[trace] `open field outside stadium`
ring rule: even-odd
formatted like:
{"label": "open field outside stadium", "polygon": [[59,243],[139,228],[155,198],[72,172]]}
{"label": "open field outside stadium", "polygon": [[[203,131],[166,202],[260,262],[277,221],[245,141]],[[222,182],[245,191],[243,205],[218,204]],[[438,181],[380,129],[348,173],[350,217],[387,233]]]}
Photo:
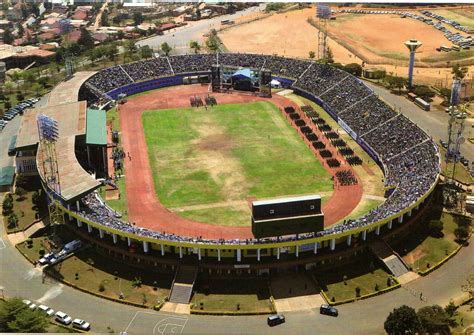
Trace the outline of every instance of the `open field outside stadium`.
{"label": "open field outside stadium", "polygon": [[255,102],[255,103],[218,105],[207,110],[189,108],[152,111],[145,112],[142,117],[156,194],[162,204],[182,216],[196,221],[222,225],[243,226],[250,226],[250,201],[258,199],[317,193],[328,199],[332,192],[332,183],[330,175],[298,136],[296,132],[284,118],[276,106],[267,102]]}

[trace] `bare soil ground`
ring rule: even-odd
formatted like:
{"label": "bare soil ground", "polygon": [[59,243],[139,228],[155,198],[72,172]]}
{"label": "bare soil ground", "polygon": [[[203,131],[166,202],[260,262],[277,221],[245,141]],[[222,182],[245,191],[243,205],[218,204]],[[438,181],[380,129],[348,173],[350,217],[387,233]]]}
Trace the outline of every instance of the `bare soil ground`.
{"label": "bare soil ground", "polygon": [[[461,56],[456,53],[439,53],[434,49],[443,44],[450,45],[449,41],[435,28],[419,21],[409,18],[403,19],[398,16],[390,15],[361,15],[339,14],[336,20],[331,20],[329,24],[329,31],[336,39],[328,38],[328,44],[334,56],[335,61],[345,64],[350,63],[362,63],[362,60],[349,50],[346,46],[354,48],[363,55],[370,58],[371,62],[383,67],[390,73],[406,77],[408,73],[407,61],[408,53],[403,42],[414,37],[424,42],[415,60],[419,61],[443,61],[441,67],[415,68],[415,80],[420,83],[431,84],[451,82],[450,68],[444,64]],[[317,38],[318,30],[307,22],[307,18],[315,18],[315,7],[281,14],[274,14],[263,19],[240,25],[222,31],[218,34],[229,51],[268,54],[276,54],[284,56],[299,58],[308,58],[310,51],[317,52],[318,39]],[[469,21],[474,10],[465,8],[452,10],[458,16],[463,12],[464,22]],[[474,56],[474,50],[462,55],[468,57]],[[469,73],[474,72],[474,66],[469,66]]]}

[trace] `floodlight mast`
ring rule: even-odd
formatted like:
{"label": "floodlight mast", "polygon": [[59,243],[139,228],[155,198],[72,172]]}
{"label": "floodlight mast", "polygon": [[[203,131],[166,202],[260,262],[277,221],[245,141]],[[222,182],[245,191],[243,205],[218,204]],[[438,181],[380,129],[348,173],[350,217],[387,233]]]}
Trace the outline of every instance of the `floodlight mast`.
{"label": "floodlight mast", "polygon": [[[446,175],[451,183],[455,181],[455,173],[456,165],[460,160],[461,156],[460,151],[460,146],[465,140],[462,135],[464,128],[465,105],[462,101],[462,91],[463,85],[462,80],[458,78],[454,78],[452,86],[449,111],[450,111],[450,118],[448,124],[448,143],[446,151]],[[450,175],[449,172],[449,163],[453,163],[453,168]],[[459,109],[464,115],[458,116],[456,111]]]}
{"label": "floodlight mast", "polygon": [[59,137],[58,122],[52,118],[43,114],[39,114],[37,117],[37,123],[39,139],[38,156],[41,155],[42,159],[42,164],[37,164],[38,169],[42,169],[44,181],[46,182],[48,193],[47,191],[47,196],[49,212],[49,221],[51,224],[56,223],[62,223],[64,218],[61,211],[57,205],[57,199],[61,194],[61,187],[58,163],[56,151],[56,143]]}
{"label": "floodlight mast", "polygon": [[327,21],[331,15],[331,9],[329,5],[322,3],[318,3],[316,12],[316,16],[319,20],[318,39],[318,59],[327,59],[328,52],[327,51]]}

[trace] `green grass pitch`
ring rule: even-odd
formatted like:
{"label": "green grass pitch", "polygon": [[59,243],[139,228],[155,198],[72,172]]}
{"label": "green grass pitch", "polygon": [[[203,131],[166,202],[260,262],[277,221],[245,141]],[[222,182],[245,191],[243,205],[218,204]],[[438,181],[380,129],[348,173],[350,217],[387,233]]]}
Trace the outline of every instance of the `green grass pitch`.
{"label": "green grass pitch", "polygon": [[149,111],[143,113],[142,118],[156,194],[163,205],[185,217],[202,222],[234,226],[250,226],[250,217],[249,200],[296,195],[320,193],[330,194],[332,190],[331,177],[274,104],[267,102],[256,103],[217,105],[207,111],[203,108],[191,108]]}

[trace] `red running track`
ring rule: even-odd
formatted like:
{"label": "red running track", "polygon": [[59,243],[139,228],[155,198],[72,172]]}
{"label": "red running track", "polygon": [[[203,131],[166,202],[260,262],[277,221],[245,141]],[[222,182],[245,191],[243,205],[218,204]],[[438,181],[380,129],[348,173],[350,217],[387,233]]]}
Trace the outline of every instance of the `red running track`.
{"label": "red running track", "polygon": [[[157,197],[154,189],[153,176],[148,157],[147,147],[141,117],[143,111],[153,109],[184,108],[189,107],[189,98],[194,95],[204,96],[208,94],[208,86],[191,85],[189,86],[178,86],[155,91],[145,95],[129,98],[127,102],[119,107],[122,143],[125,153],[130,152],[131,159],[125,158],[126,191],[127,195],[129,220],[138,226],[158,231],[191,237],[199,237],[213,239],[239,239],[254,238],[250,227],[234,227],[213,225],[194,221],[180,217],[177,213],[172,212],[162,205]],[[331,197],[323,206],[323,211],[325,215],[325,227],[334,224],[351,213],[360,201],[362,194],[362,185],[335,188]],[[256,101],[270,101],[280,108],[292,106],[299,111],[298,105],[288,99],[279,95],[274,95],[271,99],[258,97],[251,95],[241,94],[235,93],[213,93],[217,100],[218,104],[239,103],[246,103]],[[337,171],[322,165],[333,175]]]}

